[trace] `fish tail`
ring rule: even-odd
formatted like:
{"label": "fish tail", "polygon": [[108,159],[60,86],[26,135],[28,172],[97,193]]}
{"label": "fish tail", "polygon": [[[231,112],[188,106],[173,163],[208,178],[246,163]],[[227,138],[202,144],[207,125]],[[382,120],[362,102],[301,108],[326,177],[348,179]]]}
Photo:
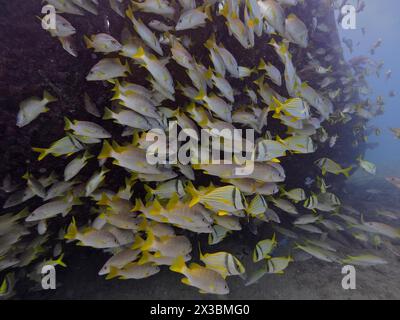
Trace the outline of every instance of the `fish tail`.
{"label": "fish tail", "polygon": [[138,230],[145,231],[146,231],[148,227],[147,223],[147,219],[145,218],[143,218],[142,222],[139,224],[138,229]]}
{"label": "fish tail", "polygon": [[113,119],[113,114],[114,114],[109,108],[105,107],[105,111],[103,117],[104,120],[108,120]]}
{"label": "fish tail", "polygon": [[266,64],[264,60],[264,59],[261,58],[260,61],[258,68],[258,70],[264,70],[266,66]]}
{"label": "fish tail", "polygon": [[208,49],[210,50],[213,49],[216,43],[215,40],[215,36],[216,35],[212,34],[209,39],[205,42],[204,46]]}
{"label": "fish tail", "polygon": [[60,257],[53,262],[56,262],[54,263],[63,267],[67,267],[67,266],[62,260],[64,257],[64,253],[63,253],[59,256]]}
{"label": "fish tail", "polygon": [[176,258],[173,263],[170,267],[170,270],[176,272],[180,273],[184,273],[186,269],[186,267],[185,262],[183,256],[180,256]]}
{"label": "fish tail", "polygon": [[113,152],[114,151],[112,146],[105,140],[103,144],[103,147],[99,155],[98,154],[98,159],[105,159],[110,158]]}
{"label": "fish tail", "polygon": [[133,21],[135,20],[133,13],[132,6],[128,6],[128,8],[125,13],[126,13],[126,16]]}
{"label": "fish tail", "polygon": [[96,203],[97,205],[106,206],[110,203],[110,201],[106,194],[103,192],[101,195],[101,196],[100,200]]}
{"label": "fish tail", "polygon": [[350,171],[354,168],[351,166],[347,168],[342,170],[341,173],[345,175],[346,178],[349,178],[350,176]]}
{"label": "fish tail", "polygon": [[220,11],[221,15],[225,17],[226,18],[228,17],[229,13],[229,5],[227,1],[224,5],[222,10]]}
{"label": "fish tail", "polygon": [[33,148],[33,151],[41,153],[40,154],[38,158],[39,161],[43,159],[47,156],[49,152],[48,149],[42,148]]}
{"label": "fish tail", "polygon": [[149,186],[145,184],[144,183],[144,188],[146,192],[152,195],[154,191],[154,189],[153,189]]}
{"label": "fish tail", "polygon": [[138,263],[137,261],[138,265],[142,265],[148,262],[150,257],[150,255],[148,251],[144,251],[146,252],[143,252],[141,257],[138,261]]}
{"label": "fish tail", "polygon": [[144,205],[142,201],[140,200],[142,199],[137,198],[135,201],[135,205],[132,209],[131,212],[140,211],[143,207]]}
{"label": "fish tail", "polygon": [[12,218],[16,221],[23,218],[27,217],[30,213],[28,209],[28,207],[26,207],[22,210],[14,217]]}
{"label": "fish tail", "polygon": [[260,77],[256,80],[254,82],[257,86],[261,87],[263,85],[264,81],[264,77],[262,76]]}
{"label": "fish tail", "polygon": [[64,128],[67,132],[67,130],[71,130],[73,126],[73,123],[66,117],[64,117],[65,122],[65,126]]}
{"label": "fish tail", "polygon": [[204,11],[204,12],[207,16],[208,19],[212,22],[213,20],[211,10],[211,5],[206,5]]}
{"label": "fish tail", "polygon": [[116,267],[110,266],[110,271],[106,277],[106,280],[108,280],[112,279],[116,277],[118,277],[119,273],[118,275],[119,270]]}
{"label": "fish tail", "polygon": [[134,239],[134,242],[132,246],[131,245],[131,249],[135,250],[138,249],[142,247],[145,241],[138,235],[136,235]]}
{"label": "fish tail", "polygon": [[57,98],[53,96],[46,90],[45,90],[43,94],[43,99],[47,101],[48,102],[54,102],[58,100]]}
{"label": "fish tail", "polygon": [[198,94],[198,95],[193,98],[196,100],[203,100],[206,95],[203,89],[201,89]]}
{"label": "fish tail", "polygon": [[84,34],[83,38],[87,48],[89,48],[87,49],[93,48],[93,43],[90,38],[85,35]]}
{"label": "fish tail", "polygon": [[213,75],[213,71],[210,66],[209,68],[205,74],[205,78],[207,79],[211,79]]}
{"label": "fish tail", "polygon": [[189,204],[189,207],[193,207],[195,205],[200,201],[200,197],[199,193],[195,188],[191,182],[189,182],[186,188],[186,191],[190,194],[192,198]]}
{"label": "fish tail", "polygon": [[140,47],[137,51],[133,56],[133,58],[139,59],[144,57],[145,53],[144,49],[142,48],[144,47]]}
{"label": "fish tail", "polygon": [[122,64],[122,67],[123,65],[126,69],[126,72],[128,72],[128,74],[132,74],[131,65],[130,67],[129,60],[126,60],[125,64]]}
{"label": "fish tail", "polygon": [[272,98],[274,103],[273,104],[273,108],[275,111],[275,115],[278,116],[279,116],[282,111],[282,110],[284,106],[280,101],[273,96]]}
{"label": "fish tail", "polygon": [[70,239],[68,240],[75,239],[76,239],[77,233],[78,235],[78,230],[76,224],[75,218],[72,218],[72,221],[67,230],[67,232],[64,237],[66,239]]}
{"label": "fish tail", "polygon": [[151,247],[155,241],[154,233],[149,230],[147,233],[147,238],[142,245],[141,248],[142,251],[145,251],[151,248]]}

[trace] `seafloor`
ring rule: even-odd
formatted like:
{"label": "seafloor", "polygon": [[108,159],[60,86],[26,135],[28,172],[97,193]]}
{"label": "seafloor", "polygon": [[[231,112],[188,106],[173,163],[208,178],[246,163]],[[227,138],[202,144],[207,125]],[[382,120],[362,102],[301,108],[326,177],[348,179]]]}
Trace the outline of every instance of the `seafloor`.
{"label": "seafloor", "polygon": [[[400,241],[392,241],[394,253],[383,244],[375,248],[349,238],[338,238],[336,240],[343,246],[339,249],[345,252],[350,248],[352,252],[367,252],[381,257],[388,261],[388,264],[370,267],[356,267],[356,290],[346,290],[342,289],[342,265],[327,263],[312,258],[305,261],[297,261],[289,266],[282,275],[268,274],[252,285],[244,286],[245,281],[238,277],[228,279],[231,294],[221,297],[197,293],[196,289],[180,284],[181,275],[164,270],[152,277],[140,280],[106,280],[96,274],[106,259],[98,253],[85,248],[76,248],[75,254],[66,260],[68,268],[57,268],[59,285],[56,290],[29,292],[18,297],[22,299],[180,299],[234,299],[238,300],[287,299],[304,299],[308,300],[323,299],[400,299]],[[400,228],[400,190],[387,183],[384,178],[386,172],[382,170],[380,175],[372,177],[358,171],[347,183],[343,191],[345,195],[342,202],[360,212],[366,220],[377,215],[378,210],[385,209],[397,212],[398,219],[396,221],[384,219],[381,221]],[[216,251],[220,248],[236,254],[246,266],[252,266],[247,271],[248,275],[258,267],[251,262],[251,248],[248,244],[257,238],[249,232],[242,232],[239,236],[228,238],[221,244],[215,246]],[[399,172],[397,168],[386,168],[385,171]]]}

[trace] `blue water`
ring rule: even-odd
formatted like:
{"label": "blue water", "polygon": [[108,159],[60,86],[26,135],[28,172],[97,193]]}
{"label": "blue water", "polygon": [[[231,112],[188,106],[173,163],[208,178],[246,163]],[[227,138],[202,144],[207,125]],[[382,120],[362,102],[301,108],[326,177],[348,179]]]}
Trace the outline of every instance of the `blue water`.
{"label": "blue water", "polygon": [[[374,73],[368,78],[368,82],[373,92],[370,100],[374,102],[377,96],[382,95],[386,103],[384,115],[379,116],[372,120],[369,124],[379,127],[382,132],[378,137],[373,134],[369,137],[368,141],[372,143],[379,142],[379,147],[368,151],[366,155],[366,159],[376,163],[378,167],[378,173],[384,171],[396,171],[400,174],[400,140],[395,138],[389,129],[391,127],[400,127],[400,65],[399,61],[400,57],[400,20],[399,16],[400,8],[400,1],[396,0],[366,0],[366,8],[362,12],[357,14],[357,28],[354,30],[345,30],[339,28],[342,37],[353,39],[354,47],[353,54],[350,54],[348,49],[344,46],[346,58],[362,55],[366,55],[376,61],[384,61],[384,66],[379,79]],[[382,46],[376,50],[374,56],[369,53],[371,47],[380,37],[383,41]],[[386,80],[385,74],[388,69],[392,69],[392,76],[390,80]],[[389,97],[389,90],[394,90],[397,95],[393,98]],[[367,34],[363,35],[361,30],[364,26]],[[355,45],[360,42],[359,46]]]}

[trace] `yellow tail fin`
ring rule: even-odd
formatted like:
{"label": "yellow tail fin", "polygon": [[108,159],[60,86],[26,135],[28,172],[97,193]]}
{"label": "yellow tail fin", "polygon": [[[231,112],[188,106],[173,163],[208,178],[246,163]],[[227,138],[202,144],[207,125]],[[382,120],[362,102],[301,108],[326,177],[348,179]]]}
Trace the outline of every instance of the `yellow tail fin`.
{"label": "yellow tail fin", "polygon": [[134,240],[134,244],[131,247],[131,249],[135,250],[136,249],[142,248],[142,247],[145,242],[139,235],[136,235]]}
{"label": "yellow tail fin", "polygon": [[62,260],[64,257],[64,253],[62,253],[59,258],[54,261],[55,264],[58,265],[62,266],[63,267],[67,267],[67,266]]}
{"label": "yellow tail fin", "polygon": [[64,237],[66,239],[73,240],[71,239],[76,239],[76,235],[78,234],[78,230],[76,224],[75,218],[72,218],[72,221],[67,230],[67,232]]}
{"label": "yellow tail fin", "polygon": [[115,267],[111,266],[110,269],[110,271],[106,277],[106,280],[109,280],[119,276],[119,270]]}
{"label": "yellow tail fin", "polygon": [[195,205],[200,201],[200,197],[199,193],[195,188],[191,182],[189,182],[186,188],[186,191],[190,194],[192,198],[189,204],[189,207],[193,207]]}
{"label": "yellow tail fin", "polygon": [[147,239],[146,239],[141,247],[141,250],[144,251],[149,250],[155,241],[154,233],[149,230],[147,233]]}
{"label": "yellow tail fin", "polygon": [[39,161],[43,159],[47,156],[49,152],[48,149],[42,148],[33,148],[32,150],[36,152],[39,152],[40,154],[38,158]]}
{"label": "yellow tail fin", "polygon": [[58,100],[58,99],[52,96],[49,92],[45,90],[43,94],[43,99],[47,100],[47,102],[54,102]]}
{"label": "yellow tail fin", "polygon": [[184,272],[186,268],[185,262],[183,256],[180,256],[176,258],[173,263],[170,267],[170,270],[176,272],[180,273],[184,273]]}
{"label": "yellow tail fin", "polygon": [[349,178],[350,176],[350,171],[354,168],[351,166],[347,168],[342,170],[341,173],[345,175],[346,178]]}
{"label": "yellow tail fin", "polygon": [[64,117],[65,123],[65,128],[64,128],[66,131],[72,129],[73,125],[73,123],[66,117]]}
{"label": "yellow tail fin", "polygon": [[133,58],[139,59],[144,57],[145,56],[145,52],[143,48],[144,47],[140,47],[137,51],[133,56]]}
{"label": "yellow tail fin", "polygon": [[93,48],[93,44],[90,38],[85,35],[84,34],[83,38],[87,48],[89,48],[87,49]]}
{"label": "yellow tail fin", "polygon": [[113,119],[113,113],[109,108],[105,107],[105,111],[103,117],[104,120],[108,120]]}
{"label": "yellow tail fin", "polygon": [[99,155],[98,154],[98,159],[105,159],[110,158],[114,150],[113,149],[111,145],[105,140],[104,139],[103,147]]}
{"label": "yellow tail fin", "polygon": [[203,91],[205,90],[200,90],[197,96],[193,98],[196,100],[203,100],[206,95],[207,94]]}

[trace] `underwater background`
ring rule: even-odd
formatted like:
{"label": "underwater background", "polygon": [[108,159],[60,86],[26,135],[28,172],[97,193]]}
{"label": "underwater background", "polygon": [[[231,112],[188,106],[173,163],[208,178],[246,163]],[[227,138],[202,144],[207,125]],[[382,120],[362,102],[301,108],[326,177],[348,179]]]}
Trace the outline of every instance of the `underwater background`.
{"label": "underwater background", "polygon": [[[315,194],[324,193],[317,177],[325,179],[329,191],[340,200],[339,212],[350,219],[342,221],[330,212],[317,212],[336,225],[315,223],[323,232],[317,234],[292,225],[294,218],[267,196],[268,206],[276,211],[286,232],[273,228],[278,224],[268,219],[261,224],[255,217],[241,218],[242,230],[232,232],[217,244],[211,245],[208,235],[175,228],[192,242],[192,261],[199,262],[199,244],[203,253],[228,252],[235,256],[246,268],[246,275],[228,277],[229,295],[202,294],[194,287],[181,283],[182,275],[163,265],[157,274],[144,279],[108,280],[98,274],[105,262],[118,251],[96,249],[78,245],[64,237],[72,223],[73,215],[81,228],[90,226],[98,213],[95,201],[83,201],[83,206],[76,206],[70,214],[49,219],[43,242],[37,224],[21,223],[27,231],[7,250],[7,233],[0,228],[0,266],[11,257],[19,262],[0,270],[0,297],[24,299],[400,299],[400,259],[400,188],[387,181],[387,177],[400,177],[400,141],[389,128],[400,128],[399,95],[397,85],[400,79],[398,59],[400,49],[398,32],[400,20],[396,17],[400,4],[395,0],[367,1],[364,9],[357,14],[356,30],[343,30],[337,23],[332,9],[322,11],[325,5],[329,8],[330,1],[305,0],[293,7],[285,6],[285,14],[296,13],[310,29],[314,22],[313,17],[318,15],[318,24],[327,25],[329,32],[309,31],[310,52],[313,56],[318,48],[324,48],[335,57],[325,67],[331,64],[335,78],[347,77],[351,59],[358,56],[367,56],[373,66],[380,61],[385,62],[378,78],[373,70],[365,77],[370,91],[365,95],[358,93],[359,83],[355,81],[350,102],[356,104],[369,98],[372,106],[380,95],[384,101],[384,112],[367,120],[355,114],[349,122],[323,122],[329,139],[323,142],[320,131],[311,137],[318,148],[314,153],[289,152],[279,160],[286,172],[286,179],[282,184],[286,191],[303,188],[309,200]],[[131,137],[122,138],[122,127],[89,114],[83,105],[83,94],[90,96],[101,113],[111,106],[112,84],[105,81],[85,81],[89,71],[103,56],[86,47],[83,37],[100,33],[109,33],[119,40],[125,25],[122,17],[110,8],[108,1],[99,1],[97,16],[86,11],[84,16],[64,14],[76,29],[75,48],[78,58],[65,51],[57,37],[53,37],[40,27],[41,1],[0,0],[0,119],[0,149],[1,157],[0,178],[3,182],[0,205],[5,206],[12,192],[5,191],[8,177],[19,186],[28,183],[21,177],[28,171],[38,178],[47,176],[54,171],[61,177],[65,167],[73,157],[54,157],[50,155],[41,161],[32,148],[46,148],[64,135],[65,119],[97,122],[121,143],[130,143]],[[255,46],[246,50],[227,32],[224,17],[217,15],[214,7],[212,22],[201,28],[178,32],[179,36],[187,35],[191,40],[190,51],[200,63],[209,66],[208,49],[203,46],[213,33],[242,65],[251,69],[258,66],[261,57],[277,66],[283,77],[285,67],[269,42],[273,38],[280,40],[279,36],[266,34],[255,38]],[[49,106],[50,111],[42,114],[29,124],[20,128],[15,125],[21,102],[33,96],[41,97],[44,89],[59,99]],[[302,80],[317,88],[327,76],[316,74],[306,68],[307,50],[292,42],[290,46],[294,64]],[[348,291],[342,288],[342,268],[344,257],[370,255],[364,265],[357,266],[357,289]],[[67,267],[57,266],[57,290],[42,290],[37,268],[49,261],[56,260],[61,254]],[[295,247],[299,244],[307,245],[309,238],[333,246],[341,261],[328,262],[315,256],[331,257],[323,247],[312,255]],[[259,78],[256,70],[249,78],[226,77],[237,90],[237,104],[250,104],[243,91],[248,86],[257,89],[253,82]],[[324,177],[315,162],[324,157],[333,159],[344,168],[353,167],[350,177],[328,173]],[[272,238],[275,233],[279,243],[269,257],[258,263],[253,262],[253,251],[260,240]],[[106,166],[113,171],[107,175],[106,186],[115,191],[124,186],[127,171],[109,161]],[[0,219],[10,213],[16,214],[27,206],[30,214],[44,203],[37,195],[24,203],[2,209]],[[135,72],[127,79],[150,89],[147,69],[131,65]],[[289,257],[293,260],[281,274],[275,274],[267,262],[271,258]],[[193,182],[196,188],[214,183],[220,185],[219,177],[206,175],[196,170]],[[155,189],[160,184],[154,182],[133,184],[131,203],[135,204],[134,198],[146,199],[145,183]],[[190,84],[191,79],[173,62],[167,65],[175,82]],[[100,166],[93,158],[80,172],[80,182],[87,181]],[[266,129],[285,138],[285,131],[270,113]],[[187,97],[177,93],[176,101],[164,100],[162,106],[173,109],[187,104]],[[376,165],[376,174],[367,173],[357,161],[358,156]],[[266,80],[273,89],[281,95],[288,96],[286,89]],[[300,203],[292,201],[302,214],[316,214]],[[91,145],[90,153],[97,155],[103,150],[103,143]],[[159,15],[137,13],[147,23]],[[338,98],[334,104],[334,111],[345,108],[345,103]],[[353,53],[343,44],[343,39],[352,39]],[[379,38],[383,44],[371,54],[370,49]],[[337,142],[330,148],[328,140],[337,135]],[[365,221],[385,224],[368,228]],[[306,185],[307,177],[314,180],[311,188]],[[334,88],[344,90],[347,86],[336,83]],[[36,240],[40,245],[30,252]],[[393,71],[389,80],[384,73]],[[63,249],[54,254],[57,245]],[[390,90],[395,92],[394,98],[389,96]],[[260,99],[259,107],[267,104]],[[346,63],[341,65],[342,53]],[[155,197],[147,201],[153,205]],[[253,194],[245,199],[251,202]],[[294,238],[290,230],[299,236]],[[360,30],[365,27],[365,36]]]}

